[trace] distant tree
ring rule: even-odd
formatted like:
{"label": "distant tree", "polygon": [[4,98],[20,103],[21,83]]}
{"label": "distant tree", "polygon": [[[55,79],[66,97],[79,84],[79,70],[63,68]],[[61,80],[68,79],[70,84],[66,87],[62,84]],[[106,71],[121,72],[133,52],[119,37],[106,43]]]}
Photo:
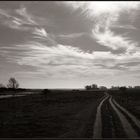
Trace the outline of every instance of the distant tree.
{"label": "distant tree", "polygon": [[134,86],[135,89],[140,89],[140,86]]}
{"label": "distant tree", "polygon": [[122,92],[124,92],[128,89],[124,86],[123,86],[119,88]]}
{"label": "distant tree", "polygon": [[108,88],[104,86],[100,86],[99,89],[104,90],[106,90]]}
{"label": "distant tree", "polygon": [[91,87],[93,89],[98,89],[98,88],[97,84],[92,84]]}
{"label": "distant tree", "polygon": [[119,86],[111,86],[111,89],[115,90],[119,89]]}
{"label": "distant tree", "polygon": [[47,94],[51,92],[49,89],[45,89],[41,92],[44,94]]}
{"label": "distant tree", "polygon": [[129,90],[130,89],[134,88],[132,86],[128,86]]}
{"label": "distant tree", "polygon": [[91,90],[91,86],[90,85],[86,85],[85,88],[87,90]]}
{"label": "distant tree", "polygon": [[15,78],[11,77],[9,80],[9,84],[8,82],[7,87],[13,89],[17,89],[19,87],[19,83],[18,82]]}
{"label": "distant tree", "polygon": [[87,85],[86,84],[85,89],[88,90],[98,89],[98,88],[97,84],[93,84],[91,85]]}

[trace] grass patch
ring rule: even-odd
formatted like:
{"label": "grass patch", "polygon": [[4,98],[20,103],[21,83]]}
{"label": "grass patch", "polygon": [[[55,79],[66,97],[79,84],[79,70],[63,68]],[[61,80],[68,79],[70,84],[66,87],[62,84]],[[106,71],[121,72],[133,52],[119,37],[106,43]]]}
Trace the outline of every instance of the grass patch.
{"label": "grass patch", "polygon": [[69,133],[68,132],[77,131],[77,134],[74,134],[70,133],[65,137],[85,137],[86,134],[83,134],[83,130],[86,130],[87,126],[88,123],[89,125],[89,121],[84,121],[91,119],[92,113],[96,108],[98,104],[99,99],[104,95],[103,92],[77,91],[54,91],[46,95],[39,93],[41,94],[30,95],[22,97],[17,97],[4,99],[0,99],[0,137],[3,138],[39,138],[55,138],[63,136],[64,134],[68,134]]}

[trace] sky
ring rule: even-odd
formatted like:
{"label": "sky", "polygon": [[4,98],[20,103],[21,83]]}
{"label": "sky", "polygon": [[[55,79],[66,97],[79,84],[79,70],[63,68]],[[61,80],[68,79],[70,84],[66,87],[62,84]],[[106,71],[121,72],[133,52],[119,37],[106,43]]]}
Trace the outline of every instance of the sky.
{"label": "sky", "polygon": [[100,86],[105,86],[109,87],[113,85],[116,86],[135,86],[140,84],[140,15],[140,1],[104,1],[55,1],[1,1],[0,4],[0,83],[7,84],[10,77],[15,77],[22,88],[82,88],[86,85],[91,84],[96,84]]}

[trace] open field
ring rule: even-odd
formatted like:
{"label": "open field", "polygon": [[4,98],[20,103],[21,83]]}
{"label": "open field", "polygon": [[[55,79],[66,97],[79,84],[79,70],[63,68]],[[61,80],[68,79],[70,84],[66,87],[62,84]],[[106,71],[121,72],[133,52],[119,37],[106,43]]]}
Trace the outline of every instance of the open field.
{"label": "open field", "polygon": [[3,99],[0,99],[0,137],[3,138],[18,138],[16,137],[23,138],[27,137],[30,138],[39,138],[43,137],[47,138],[54,137],[52,138],[61,137],[92,137],[93,133],[93,126],[95,118],[96,113],[96,109],[99,103],[104,95],[103,91],[59,91],[55,90],[48,94],[34,94],[26,96]]}
{"label": "open field", "polygon": [[[140,95],[138,95],[138,91],[133,92],[129,90],[125,91],[125,93],[119,90],[109,90],[106,94],[105,98],[100,102],[101,106],[100,107],[100,112],[101,114],[99,115],[101,118],[97,124],[97,128],[93,130],[95,131],[96,129],[99,131],[96,131],[94,138],[139,138],[140,136],[140,119],[138,118],[138,114],[135,108],[138,107],[138,98],[136,102],[135,103],[135,98]],[[132,107],[130,107],[134,104],[136,104]],[[133,111],[132,109],[133,107]]]}
{"label": "open field", "polygon": [[[130,123],[133,128],[134,128],[140,138],[140,101],[139,103],[140,99],[140,89],[127,89],[126,91],[122,91],[118,90],[114,91],[109,91],[109,92],[112,96],[114,99],[114,104],[116,101],[119,105],[116,106],[125,116]],[[121,108],[120,106],[121,104]],[[129,115],[126,115],[127,114]]]}
{"label": "open field", "polygon": [[118,90],[114,91],[109,91],[109,92],[118,103],[127,109],[135,115],[136,115],[136,117],[140,119],[140,89],[127,89],[127,90],[123,92]]}
{"label": "open field", "polygon": [[[82,90],[50,90],[51,92],[44,93],[39,90],[35,91],[17,92],[15,95],[8,92],[5,95],[1,94],[0,103],[0,137],[3,138],[140,138],[140,115],[139,110],[140,104],[139,102],[140,98],[139,94],[140,90],[128,89],[126,91],[116,90],[100,91],[102,90],[88,90],[90,91]],[[6,95],[7,96],[9,95],[14,97],[2,98]],[[19,94],[23,97],[15,96]],[[23,94],[27,94],[24,97]]]}

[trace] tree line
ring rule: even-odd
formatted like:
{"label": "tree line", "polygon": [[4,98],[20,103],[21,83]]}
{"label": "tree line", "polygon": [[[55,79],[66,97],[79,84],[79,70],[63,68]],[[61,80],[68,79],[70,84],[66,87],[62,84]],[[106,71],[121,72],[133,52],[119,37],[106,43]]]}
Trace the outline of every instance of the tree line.
{"label": "tree line", "polygon": [[140,89],[140,86],[127,86],[129,87],[125,86],[111,86],[111,88],[108,88],[104,86],[99,86],[96,84],[92,84],[90,85],[86,85],[85,88],[87,90],[99,90],[97,89],[104,90],[110,89],[113,90],[122,90],[123,91],[127,89]]}
{"label": "tree line", "polygon": [[99,88],[97,84],[93,84],[91,85],[86,85],[85,88],[87,90],[98,90],[98,89],[102,90],[106,90],[108,88],[104,86],[99,86]]}

